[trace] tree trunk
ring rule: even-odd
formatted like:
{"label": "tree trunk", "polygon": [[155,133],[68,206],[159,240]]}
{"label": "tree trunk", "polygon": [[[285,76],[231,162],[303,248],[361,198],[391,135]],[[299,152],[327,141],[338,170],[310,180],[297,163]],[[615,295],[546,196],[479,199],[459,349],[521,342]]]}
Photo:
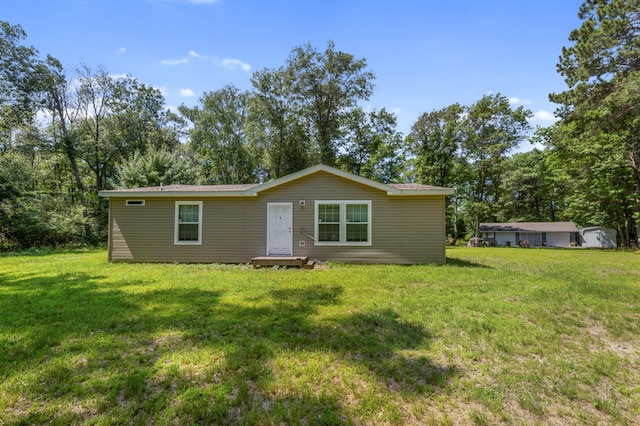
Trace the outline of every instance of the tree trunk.
{"label": "tree trunk", "polygon": [[83,186],[76,158],[73,151],[72,143],[69,136],[63,135],[63,148],[66,155],[68,159],[73,173],[76,186],[79,196],[79,200],[83,208],[83,214],[86,218],[86,205],[84,197],[84,186]]}
{"label": "tree trunk", "polygon": [[84,186],[83,186],[73,146],[73,141],[69,133],[67,125],[67,117],[63,101],[60,93],[54,91],[51,93],[53,102],[54,116],[57,114],[60,120],[60,126],[62,134],[62,143],[63,149],[69,160],[74,176],[76,187],[79,193],[79,200],[83,208],[83,217],[87,217],[86,203],[84,197]]}
{"label": "tree trunk", "polygon": [[[636,195],[635,193],[636,205],[636,213],[640,214],[640,165],[638,160],[638,156],[640,156],[640,152],[635,152],[633,151],[629,154],[629,158],[631,162],[633,177],[635,185]],[[640,236],[638,234],[637,223],[636,225],[636,240],[640,240]]]}
{"label": "tree trunk", "polygon": [[84,225],[85,237],[90,240],[93,239],[93,235],[90,224],[86,220],[88,217],[88,210],[84,194],[85,190],[82,181],[74,149],[73,139],[69,133],[67,125],[67,117],[63,102],[58,93],[52,93],[54,102],[53,106],[54,110],[54,118],[57,113],[60,120],[60,126],[62,134],[62,144],[63,150],[69,161],[74,178],[78,196],[78,200],[81,206],[82,216],[85,221]]}

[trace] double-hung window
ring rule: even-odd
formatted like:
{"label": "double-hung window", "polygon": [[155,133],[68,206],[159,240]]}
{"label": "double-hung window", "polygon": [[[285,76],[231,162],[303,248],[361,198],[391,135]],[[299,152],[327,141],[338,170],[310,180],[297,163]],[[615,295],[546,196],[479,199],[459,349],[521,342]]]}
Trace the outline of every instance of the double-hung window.
{"label": "double-hung window", "polygon": [[202,201],[177,201],[175,204],[175,220],[174,243],[177,245],[198,245],[202,244]]}
{"label": "double-hung window", "polygon": [[371,201],[316,201],[315,206],[315,225],[316,245],[371,245]]}

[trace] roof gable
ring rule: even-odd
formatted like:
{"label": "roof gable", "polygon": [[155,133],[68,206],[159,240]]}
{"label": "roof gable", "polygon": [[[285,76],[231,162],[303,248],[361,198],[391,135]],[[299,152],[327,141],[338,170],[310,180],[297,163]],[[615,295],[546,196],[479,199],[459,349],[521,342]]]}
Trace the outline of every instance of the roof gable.
{"label": "roof gable", "polygon": [[256,187],[251,190],[256,192],[256,193],[282,185],[319,172],[325,172],[359,184],[383,191],[390,195],[415,195],[419,193],[424,194],[428,192],[435,195],[437,194],[448,195],[453,193],[453,189],[434,186],[415,184],[385,184],[332,167],[320,164],[283,177]]}
{"label": "roof gable", "polygon": [[253,189],[257,193],[265,190],[274,188],[299,179],[319,172],[325,172],[352,181],[387,192],[387,186],[383,184],[331,167],[324,165],[316,165],[274,180],[263,184]]}

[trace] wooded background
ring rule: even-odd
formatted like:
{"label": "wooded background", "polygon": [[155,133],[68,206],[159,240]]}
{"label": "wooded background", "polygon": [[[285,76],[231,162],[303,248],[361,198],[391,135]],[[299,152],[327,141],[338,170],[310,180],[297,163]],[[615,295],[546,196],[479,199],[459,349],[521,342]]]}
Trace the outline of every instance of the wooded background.
{"label": "wooded background", "polygon": [[[569,46],[559,46],[558,72],[566,79],[566,91],[548,95],[558,107],[554,126],[533,129],[528,121],[532,113],[521,106],[514,109],[501,93],[486,95],[471,105],[453,104],[418,116],[407,136],[398,131],[394,114],[384,109],[367,111],[362,106],[374,92],[375,75],[364,59],[338,50],[331,40],[322,50],[309,44],[294,47],[280,68],[256,71],[251,78],[252,90],[242,91],[231,84],[202,94],[196,107],[181,106],[176,113],[167,108],[161,92],[131,76],[115,76],[99,65],[66,66],[27,43],[27,35],[18,23],[0,22],[0,250],[21,250],[29,247],[100,243],[106,239],[107,202],[96,195],[101,189],[177,184],[233,184],[266,181],[321,163],[381,182],[414,182],[455,188],[455,194],[448,198],[448,234],[454,241],[474,234],[480,222],[570,220],[580,226],[598,225],[616,228],[619,241],[626,247],[637,244],[640,207],[640,0],[586,0],[578,12],[582,25],[568,35]],[[525,152],[517,150],[525,140],[543,148]]]}

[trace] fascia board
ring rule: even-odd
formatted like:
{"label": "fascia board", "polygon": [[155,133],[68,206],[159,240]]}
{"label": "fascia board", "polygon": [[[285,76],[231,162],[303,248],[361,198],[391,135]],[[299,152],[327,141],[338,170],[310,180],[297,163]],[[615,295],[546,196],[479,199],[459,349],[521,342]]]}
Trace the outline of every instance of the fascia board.
{"label": "fascia board", "polygon": [[183,198],[187,197],[191,198],[198,197],[204,197],[208,198],[213,197],[255,197],[258,195],[244,191],[148,191],[150,192],[142,191],[130,192],[124,191],[110,190],[108,191],[100,191],[97,195],[107,198]]}

